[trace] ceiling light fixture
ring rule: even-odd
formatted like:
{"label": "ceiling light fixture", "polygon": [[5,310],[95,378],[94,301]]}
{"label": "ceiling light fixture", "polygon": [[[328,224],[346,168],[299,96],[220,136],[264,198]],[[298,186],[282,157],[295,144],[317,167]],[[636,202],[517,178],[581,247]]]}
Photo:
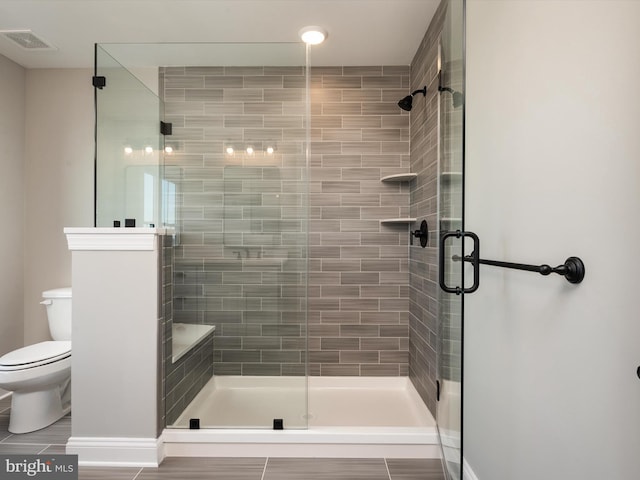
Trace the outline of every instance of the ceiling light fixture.
{"label": "ceiling light fixture", "polygon": [[299,31],[299,35],[302,41],[310,45],[317,45],[323,42],[328,36],[327,31],[323,28],[319,26],[306,26]]}

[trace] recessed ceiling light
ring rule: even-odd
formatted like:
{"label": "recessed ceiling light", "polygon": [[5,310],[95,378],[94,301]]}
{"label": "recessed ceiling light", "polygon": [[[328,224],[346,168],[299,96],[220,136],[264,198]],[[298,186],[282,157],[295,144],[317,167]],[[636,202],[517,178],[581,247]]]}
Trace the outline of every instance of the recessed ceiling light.
{"label": "recessed ceiling light", "polygon": [[319,26],[309,26],[302,28],[299,32],[300,37],[302,40],[304,42],[311,45],[317,45],[323,42],[327,37],[327,31],[323,28]]}

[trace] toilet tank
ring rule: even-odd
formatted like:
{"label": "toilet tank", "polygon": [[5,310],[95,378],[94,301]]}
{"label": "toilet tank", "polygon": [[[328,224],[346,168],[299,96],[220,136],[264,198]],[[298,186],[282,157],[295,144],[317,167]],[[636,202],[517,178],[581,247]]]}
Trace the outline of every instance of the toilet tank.
{"label": "toilet tank", "polygon": [[71,322],[72,314],[71,303],[72,291],[71,287],[65,287],[45,291],[41,294],[44,300],[40,303],[45,305],[51,337],[56,341],[71,340]]}

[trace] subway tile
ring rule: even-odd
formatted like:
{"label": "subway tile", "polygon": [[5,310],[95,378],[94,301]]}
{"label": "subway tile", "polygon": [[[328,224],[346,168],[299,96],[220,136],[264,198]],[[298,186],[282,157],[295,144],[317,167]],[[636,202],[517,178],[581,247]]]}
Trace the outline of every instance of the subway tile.
{"label": "subway tile", "polygon": [[[398,88],[402,87],[402,76],[390,75],[386,75],[384,76],[364,76],[362,79],[362,88]],[[399,99],[400,97],[396,97]]]}
{"label": "subway tile", "polygon": [[339,200],[341,206],[357,206],[361,207],[368,206],[379,206],[381,201],[381,196],[377,194],[341,194]]}
{"label": "subway tile", "polygon": [[[183,67],[181,74],[190,75],[205,75],[203,76],[212,75],[224,75],[224,67],[216,66],[200,66],[198,67]],[[175,75],[179,73],[173,73]]]}
{"label": "subway tile", "polygon": [[379,363],[380,356],[379,352],[375,351],[351,351],[342,350],[340,353],[340,363],[344,363],[371,364],[375,364]]}
{"label": "subway tile", "polygon": [[340,363],[340,351],[309,351],[309,362],[314,363],[324,363],[322,364],[331,363],[336,364]]}
{"label": "subway tile", "polygon": [[[375,128],[371,129],[362,129],[362,141],[368,142],[369,141],[382,141],[386,142],[388,141],[397,142],[401,140],[401,129],[385,128]],[[408,149],[408,141],[407,144]]]}
{"label": "subway tile", "polygon": [[[360,339],[358,338],[325,337],[321,339],[321,349],[324,350],[360,350]],[[341,358],[341,362],[345,359]],[[358,362],[351,362],[354,363],[360,363]]]}
{"label": "subway tile", "polygon": [[322,104],[321,109],[322,115],[360,115],[362,112],[362,107],[361,103],[347,103],[327,102]]}
{"label": "subway tile", "polygon": [[[260,76],[243,76],[245,88],[283,88],[283,77],[280,75],[262,75]],[[301,78],[305,78],[303,77],[291,77],[296,79]],[[304,85],[300,86],[304,88]]]}
{"label": "subway tile", "polygon": [[340,227],[340,231],[345,232],[349,232],[353,231],[364,232],[368,231],[371,232],[378,232],[380,228],[379,220],[341,220]]}
{"label": "subway tile", "polygon": [[164,83],[165,89],[184,88],[204,88],[205,84],[204,82],[205,80],[204,76],[200,75],[181,75],[177,76],[171,75],[164,75]]}
{"label": "subway tile", "polygon": [[363,325],[367,324],[372,325],[387,325],[395,323],[400,325],[400,317],[402,312],[362,312],[360,315],[360,321]]}
{"label": "subway tile", "polygon": [[249,76],[264,75],[264,67],[260,66],[251,67],[247,66],[224,66],[224,74],[230,76]]}
{"label": "subway tile", "polygon": [[365,102],[367,103],[362,103],[362,107],[361,111],[362,115],[400,115],[401,111],[395,103],[383,102]]}
{"label": "subway tile", "polygon": [[382,100],[381,93],[380,89],[355,89],[351,90],[344,90],[342,93],[342,101],[347,103],[350,102],[379,102]]}
{"label": "subway tile", "polygon": [[339,286],[321,286],[321,295],[324,297],[360,297],[360,287],[356,286],[346,286],[343,285]]}
{"label": "subway tile", "polygon": [[223,95],[223,89],[208,89],[186,88],[185,91],[185,102],[218,102],[222,101]]}
{"label": "subway tile", "polygon": [[366,168],[342,168],[342,179],[346,181],[351,181],[355,180],[359,181],[366,180],[374,180],[378,181],[380,178],[380,169],[376,168],[364,167]]}
{"label": "subway tile", "polygon": [[340,337],[379,337],[379,327],[376,325],[340,325]]}
{"label": "subway tile", "polygon": [[353,76],[323,75],[322,80],[322,88],[331,89],[349,89],[351,88],[356,89],[360,89],[362,85],[362,78],[359,76]]}
{"label": "subway tile", "polygon": [[321,322],[324,324],[355,324],[360,323],[360,318],[363,312],[353,311],[321,311],[320,314]]}
{"label": "subway tile", "polygon": [[[398,351],[400,348],[400,343],[398,338],[362,338],[360,341],[361,349],[364,350],[376,351],[380,351],[380,358],[382,363],[382,355],[387,352],[381,352],[384,351]],[[394,362],[384,362],[387,363],[401,363],[399,360]]]}
{"label": "subway tile", "polygon": [[400,364],[362,364],[360,370],[360,374],[363,376],[400,376]]}
{"label": "subway tile", "polygon": [[373,298],[390,297],[392,298],[400,296],[400,286],[362,286],[360,290],[360,295],[364,298]]}
{"label": "subway tile", "polygon": [[409,362],[409,355],[408,351],[379,351],[379,360],[381,364],[400,364]]}
{"label": "subway tile", "polygon": [[305,97],[303,88],[280,88],[282,89],[274,88],[264,88],[264,102],[295,102],[300,103],[304,102]]}
{"label": "subway tile", "polygon": [[[321,364],[320,375],[323,376],[360,376],[360,365],[356,364],[350,365],[343,365]],[[368,480],[370,477],[364,477]]]}

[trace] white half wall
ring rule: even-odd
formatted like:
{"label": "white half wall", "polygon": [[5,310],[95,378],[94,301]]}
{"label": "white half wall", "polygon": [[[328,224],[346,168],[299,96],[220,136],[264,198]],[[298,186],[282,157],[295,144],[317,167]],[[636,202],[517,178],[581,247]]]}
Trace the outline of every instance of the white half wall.
{"label": "white half wall", "polygon": [[587,269],[583,284],[571,285],[562,278],[482,266],[480,289],[465,299],[465,457],[480,480],[640,479],[640,380],[635,372],[640,362],[640,310],[638,299],[637,253],[640,228],[640,1],[587,1],[469,0],[467,12],[467,198],[467,229],[480,235],[483,258],[525,263],[558,265],[571,255],[582,257]]}
{"label": "white half wall", "polygon": [[29,344],[50,339],[45,309],[39,304],[43,290],[71,285],[71,257],[63,230],[66,226],[93,226],[93,200],[94,118],[92,74],[91,69],[32,69],[26,71],[26,113],[25,176],[24,193],[26,201],[24,247],[26,251],[24,274],[24,343]]}
{"label": "white half wall", "polygon": [[25,69],[0,54],[0,163],[2,170],[0,174],[0,216],[5,227],[0,242],[0,304],[2,308],[0,319],[0,356],[23,345],[23,301],[24,231],[24,195],[23,191],[24,171],[24,157],[25,117],[24,113],[25,95]]}

